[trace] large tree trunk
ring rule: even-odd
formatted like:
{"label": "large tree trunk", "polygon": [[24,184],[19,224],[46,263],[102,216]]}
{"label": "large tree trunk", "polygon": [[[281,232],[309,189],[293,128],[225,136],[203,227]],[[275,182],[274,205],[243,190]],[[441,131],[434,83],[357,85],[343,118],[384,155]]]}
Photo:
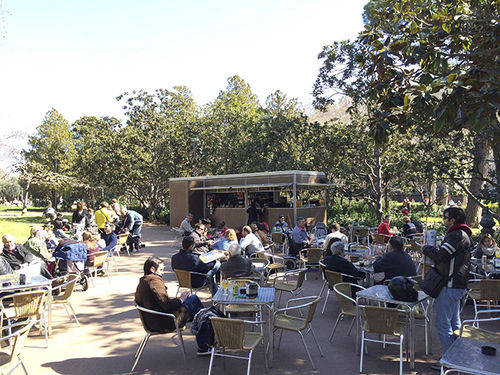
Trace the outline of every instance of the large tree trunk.
{"label": "large tree trunk", "polygon": [[[487,159],[490,153],[490,145],[489,140],[479,134],[475,137],[474,142],[475,146],[472,152],[474,158],[473,163],[473,168],[469,188],[470,192],[476,196],[480,193],[484,185],[484,180],[481,178],[487,174]],[[467,224],[472,227],[478,227],[482,210],[478,204],[473,200],[468,200],[465,212]]]}
{"label": "large tree trunk", "polygon": [[495,188],[496,192],[496,197],[498,204],[498,209],[497,213],[500,214],[500,136],[496,137],[495,138],[493,144],[493,153],[495,166],[496,180],[496,184]]}
{"label": "large tree trunk", "polygon": [[52,207],[57,210],[57,192],[55,188],[54,188],[52,189],[51,190],[51,197]]}
{"label": "large tree trunk", "polygon": [[381,222],[383,213],[382,208],[382,198],[381,183],[382,185],[381,176],[381,175],[380,152],[378,148],[376,148],[375,151],[375,159],[376,163],[375,167],[376,177],[376,187],[375,185],[376,191],[376,213],[378,221]]}
{"label": "large tree trunk", "polygon": [[28,201],[29,195],[29,190],[31,182],[31,180],[29,179],[27,179],[26,186],[24,193],[23,200],[23,206],[21,214],[22,216],[26,214],[27,212]]}

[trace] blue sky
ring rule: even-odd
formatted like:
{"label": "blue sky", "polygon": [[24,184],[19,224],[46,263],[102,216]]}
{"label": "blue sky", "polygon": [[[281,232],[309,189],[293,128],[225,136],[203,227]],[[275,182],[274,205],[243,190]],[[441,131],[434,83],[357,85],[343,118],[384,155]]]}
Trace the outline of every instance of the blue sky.
{"label": "blue sky", "polygon": [[219,92],[225,88],[227,78],[238,73],[249,85],[263,103],[267,96],[278,89],[299,100],[307,107],[313,102],[310,93],[320,65],[317,56],[323,46],[337,40],[355,37],[362,28],[361,13],[366,0],[266,0],[238,1],[102,0],[0,0],[0,43],[0,125],[3,130],[20,130],[33,133],[47,111],[54,107],[71,123],[83,115],[122,117],[122,110],[114,98],[125,91],[144,89],[149,90],[184,85],[190,88],[197,103],[202,105],[214,100]]}

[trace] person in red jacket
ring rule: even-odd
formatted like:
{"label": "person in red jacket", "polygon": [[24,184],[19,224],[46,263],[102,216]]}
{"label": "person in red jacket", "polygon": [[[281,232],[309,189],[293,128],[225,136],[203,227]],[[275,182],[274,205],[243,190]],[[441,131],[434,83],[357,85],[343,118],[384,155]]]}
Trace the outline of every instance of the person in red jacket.
{"label": "person in red jacket", "polygon": [[378,234],[383,234],[385,237],[385,242],[387,242],[391,236],[392,236],[398,233],[394,232],[391,232],[389,225],[391,220],[391,219],[390,215],[385,215],[384,217],[384,221],[379,225],[378,230]]}

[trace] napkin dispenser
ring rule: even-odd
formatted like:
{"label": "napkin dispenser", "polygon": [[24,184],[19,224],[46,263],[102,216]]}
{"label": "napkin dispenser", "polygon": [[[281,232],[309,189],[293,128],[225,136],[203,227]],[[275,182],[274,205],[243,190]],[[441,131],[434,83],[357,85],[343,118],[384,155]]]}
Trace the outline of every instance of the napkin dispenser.
{"label": "napkin dispenser", "polygon": [[247,296],[252,297],[257,297],[258,295],[258,291],[259,287],[257,283],[253,282],[247,284]]}

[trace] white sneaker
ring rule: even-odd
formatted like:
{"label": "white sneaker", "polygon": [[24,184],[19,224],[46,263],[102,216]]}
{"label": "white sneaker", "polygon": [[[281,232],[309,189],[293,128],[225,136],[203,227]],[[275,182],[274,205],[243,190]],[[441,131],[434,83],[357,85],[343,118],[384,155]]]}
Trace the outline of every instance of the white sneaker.
{"label": "white sneaker", "polygon": [[134,250],[131,252],[135,253],[139,251],[137,249],[132,249]]}

